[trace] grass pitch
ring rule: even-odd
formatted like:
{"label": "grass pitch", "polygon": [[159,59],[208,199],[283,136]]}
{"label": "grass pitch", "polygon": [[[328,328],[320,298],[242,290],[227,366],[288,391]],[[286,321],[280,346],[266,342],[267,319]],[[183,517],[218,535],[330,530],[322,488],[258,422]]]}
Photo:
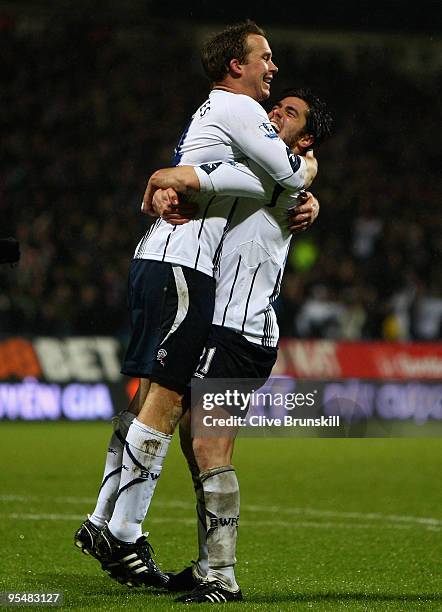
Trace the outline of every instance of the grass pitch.
{"label": "grass pitch", "polygon": [[[442,458],[440,438],[374,439],[239,439],[234,459],[241,486],[241,515],[238,548],[237,576],[246,600],[229,606],[249,610],[312,610],[327,611],[442,610],[440,550],[442,530],[441,491]],[[104,423],[1,423],[2,464],[0,502],[1,556],[0,591],[64,592],[64,608],[100,610],[181,610],[184,606],[174,603],[173,596],[148,590],[123,588],[102,573],[97,562],[73,548],[72,534],[93,507],[111,426]],[[156,551],[156,560],[165,570],[180,570],[197,556],[192,485],[175,439],[167,458],[145,528],[150,530],[150,540]],[[206,604],[197,609],[217,609],[222,606]]]}

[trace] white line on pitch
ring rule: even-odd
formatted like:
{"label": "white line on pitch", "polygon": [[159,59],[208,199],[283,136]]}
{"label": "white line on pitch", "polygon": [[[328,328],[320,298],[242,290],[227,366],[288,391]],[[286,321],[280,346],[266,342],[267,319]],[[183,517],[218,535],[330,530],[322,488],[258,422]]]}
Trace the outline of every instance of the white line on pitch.
{"label": "white line on pitch", "polygon": [[[302,521],[293,522],[279,521],[261,521],[259,520],[255,521],[241,520],[241,525],[251,527],[280,527],[286,529],[313,528],[326,529],[376,529],[378,526],[372,523],[345,523]],[[0,518],[4,520],[49,521],[83,521],[85,517],[83,514],[35,514],[9,513],[7,514],[0,514]],[[168,523],[179,523],[189,525],[193,525],[196,519],[179,517],[158,517],[156,518],[152,517],[148,521],[155,524]],[[413,525],[393,524],[385,526],[390,529],[411,529]],[[433,531],[442,531],[437,527],[431,526],[426,529]]]}
{"label": "white line on pitch", "polygon": [[[325,510],[315,509],[311,508],[270,506],[250,505],[246,504],[242,506],[242,511],[247,512],[292,515],[316,517],[350,519],[374,521],[381,521],[395,523],[409,523],[435,527],[442,526],[442,520],[431,517],[419,517],[393,514],[387,515],[380,513],[371,513]],[[63,496],[51,498],[52,503],[71,504],[95,504],[96,498],[82,497]],[[176,500],[164,501],[158,499],[153,502],[154,506],[165,508],[177,508],[193,510],[193,504]],[[17,501],[22,502],[39,501],[43,499],[41,496],[24,496],[11,494],[12,495],[0,495],[0,502],[12,502]]]}

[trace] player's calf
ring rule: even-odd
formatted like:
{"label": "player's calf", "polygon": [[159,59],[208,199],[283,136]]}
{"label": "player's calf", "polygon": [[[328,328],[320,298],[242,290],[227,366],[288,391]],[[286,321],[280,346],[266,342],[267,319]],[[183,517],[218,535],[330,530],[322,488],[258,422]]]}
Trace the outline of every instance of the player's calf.
{"label": "player's calf", "polygon": [[236,561],[236,544],[239,519],[239,486],[234,467],[230,465],[209,469],[199,475],[203,487],[206,511],[208,562],[209,567],[207,577],[209,581],[218,581],[228,590],[235,592],[239,590],[235,577],[234,568]]}

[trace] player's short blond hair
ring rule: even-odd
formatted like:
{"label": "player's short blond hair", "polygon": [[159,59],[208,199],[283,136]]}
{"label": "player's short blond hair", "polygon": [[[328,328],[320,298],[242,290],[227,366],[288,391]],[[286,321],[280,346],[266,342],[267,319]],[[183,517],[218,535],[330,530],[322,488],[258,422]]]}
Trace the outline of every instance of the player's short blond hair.
{"label": "player's short blond hair", "polygon": [[247,43],[247,37],[251,34],[255,34],[265,36],[264,30],[251,20],[235,24],[218,33],[213,35],[206,40],[201,50],[201,59],[204,71],[207,76],[212,83],[222,81],[225,76],[228,72],[230,63],[232,59],[236,59],[243,64],[249,51]]}

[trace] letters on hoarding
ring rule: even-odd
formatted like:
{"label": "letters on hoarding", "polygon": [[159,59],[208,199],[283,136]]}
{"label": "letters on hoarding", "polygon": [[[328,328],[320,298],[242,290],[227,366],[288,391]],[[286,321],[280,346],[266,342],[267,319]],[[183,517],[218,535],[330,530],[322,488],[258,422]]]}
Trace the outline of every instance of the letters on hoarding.
{"label": "letters on hoarding", "polygon": [[[337,342],[325,340],[304,340],[282,339],[278,360],[271,376],[285,378],[307,395],[314,388],[323,415],[339,415],[344,421],[367,418],[406,420],[423,423],[429,420],[442,420],[442,343],[427,343]],[[11,337],[0,340],[0,418],[9,420],[108,419],[124,407],[136,392],[138,381],[120,375],[120,365],[124,350],[122,343],[112,337],[36,337],[32,338]]]}
{"label": "letters on hoarding", "polygon": [[285,375],[307,379],[342,379],[351,378],[387,380],[442,380],[442,343],[400,343],[378,342],[340,342],[317,340],[306,341],[302,340],[282,339],[280,345],[278,359],[273,372],[274,375]]}

